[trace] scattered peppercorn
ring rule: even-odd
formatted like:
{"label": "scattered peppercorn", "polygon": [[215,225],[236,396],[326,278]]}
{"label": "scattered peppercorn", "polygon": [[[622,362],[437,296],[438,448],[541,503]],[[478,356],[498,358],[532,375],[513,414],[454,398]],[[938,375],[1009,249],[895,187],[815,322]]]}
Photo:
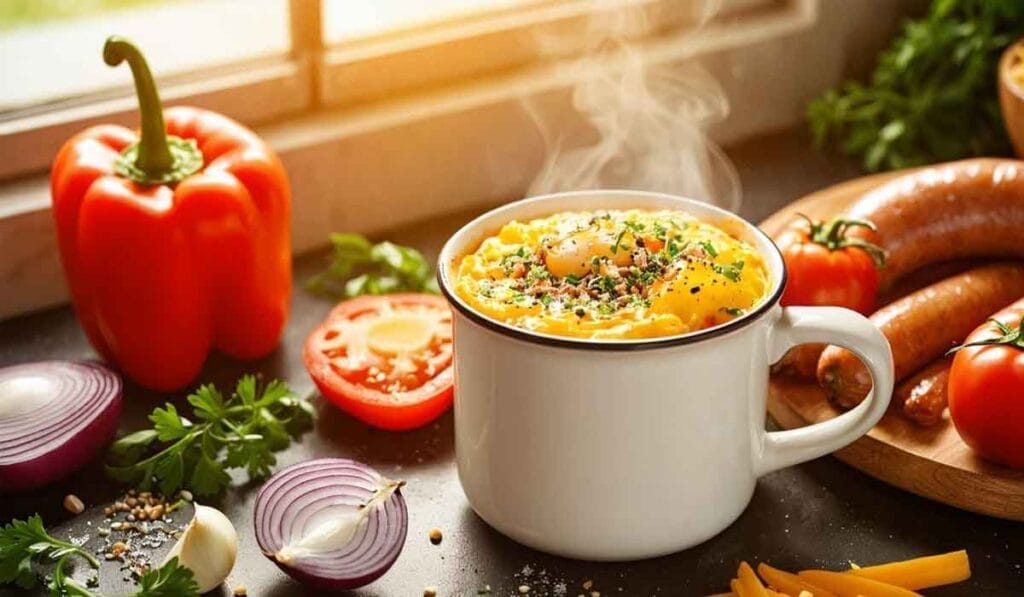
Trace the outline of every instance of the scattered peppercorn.
{"label": "scattered peppercorn", "polygon": [[437,545],[442,542],[442,531],[438,528],[434,527],[429,532],[429,539],[432,544]]}

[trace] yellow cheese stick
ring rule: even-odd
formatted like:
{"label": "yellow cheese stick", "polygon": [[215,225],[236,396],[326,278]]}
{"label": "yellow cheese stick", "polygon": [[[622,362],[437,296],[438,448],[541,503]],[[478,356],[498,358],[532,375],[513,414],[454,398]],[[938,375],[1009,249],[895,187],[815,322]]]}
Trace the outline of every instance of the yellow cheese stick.
{"label": "yellow cheese stick", "polygon": [[912,590],[925,589],[963,581],[971,577],[969,558],[966,549],[954,552],[868,567],[850,569],[849,574],[872,579]]}
{"label": "yellow cheese stick", "polygon": [[740,588],[739,597],[769,597],[764,587],[753,570],[747,562],[743,561],[739,566],[737,572],[739,588]]}
{"label": "yellow cheese stick", "polygon": [[781,570],[772,567],[764,563],[758,565],[757,571],[761,578],[770,586],[774,589],[787,595],[798,596],[803,592],[808,592],[815,597],[836,597],[835,595],[798,577],[797,575]]}
{"label": "yellow cheese stick", "polygon": [[847,572],[835,572],[820,570],[809,570],[798,573],[799,578],[831,592],[840,597],[858,597],[862,595],[868,595],[872,597],[921,597],[918,593],[904,588],[867,578],[854,575]]}

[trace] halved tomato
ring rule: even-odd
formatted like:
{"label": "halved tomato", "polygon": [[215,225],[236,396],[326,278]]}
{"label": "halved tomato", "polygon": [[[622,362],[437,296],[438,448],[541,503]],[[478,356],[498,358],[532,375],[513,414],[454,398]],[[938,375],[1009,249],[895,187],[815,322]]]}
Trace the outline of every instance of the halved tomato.
{"label": "halved tomato", "polygon": [[308,337],[304,349],[304,364],[321,393],[336,406],[368,424],[387,430],[408,430],[422,426],[434,420],[450,407],[453,397],[452,344],[451,314],[446,302],[440,296],[421,294],[393,294],[359,297],[340,303]]}

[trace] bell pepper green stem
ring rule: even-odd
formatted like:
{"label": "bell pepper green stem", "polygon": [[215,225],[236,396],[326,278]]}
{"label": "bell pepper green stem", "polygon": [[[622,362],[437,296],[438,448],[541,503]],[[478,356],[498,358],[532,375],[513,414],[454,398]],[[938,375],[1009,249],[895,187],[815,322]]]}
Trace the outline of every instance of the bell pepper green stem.
{"label": "bell pepper green stem", "polygon": [[117,36],[107,38],[103,51],[103,56],[106,64],[113,67],[127,61],[132,72],[139,105],[141,121],[141,136],[135,164],[140,170],[154,174],[169,171],[173,166],[174,161],[167,142],[161,101],[150,69],[140,50],[132,42]]}
{"label": "bell pepper green stem", "polygon": [[106,64],[113,67],[127,61],[132,73],[140,110],[141,129],[140,140],[124,150],[115,168],[118,173],[139,183],[147,185],[176,183],[200,169],[203,164],[203,158],[194,141],[182,139],[166,134],[162,105],[152,73],[141,51],[130,40],[117,36],[107,37],[103,50],[103,57]]}

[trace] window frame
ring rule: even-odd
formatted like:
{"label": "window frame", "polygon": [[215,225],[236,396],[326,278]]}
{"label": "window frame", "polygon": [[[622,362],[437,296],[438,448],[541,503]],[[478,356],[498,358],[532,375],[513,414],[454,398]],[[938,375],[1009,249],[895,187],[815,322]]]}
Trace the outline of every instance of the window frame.
{"label": "window frame", "polygon": [[[580,56],[588,49],[582,35],[594,18],[609,15],[627,8],[643,10],[645,24],[628,41],[670,35],[694,23],[680,0],[622,0],[623,4],[603,6],[593,0],[562,0],[554,4],[535,0],[526,5],[451,20],[444,23],[409,27],[371,37],[325,46],[318,68],[318,98],[323,106],[348,106],[470,79],[498,75],[541,64]],[[753,12],[794,7],[801,11],[809,3],[802,0],[719,0],[723,5],[713,22],[738,18]],[[535,40],[553,35],[570,41],[557,48],[542,48]]]}
{"label": "window frame", "polygon": [[[314,78],[319,52],[319,1],[303,0],[288,0],[291,49],[284,55],[248,60],[160,78],[161,96],[166,106],[187,104],[216,111],[251,126],[279,120],[305,112],[314,106]],[[75,133],[99,123],[113,123],[132,127],[137,125],[137,103],[131,83],[115,88],[101,90],[70,99],[47,102],[10,111],[0,121],[0,147],[5,148],[5,159],[0,161],[0,182],[44,171],[62,144]]]}
{"label": "window frame", "polygon": [[[414,93],[464,80],[497,75],[579,55],[584,49],[578,42],[553,51],[540,49],[528,42],[540,35],[560,34],[571,40],[595,14],[623,10],[621,5],[596,8],[592,0],[561,0],[553,4],[536,0],[524,5],[455,19],[445,23],[413,27],[326,47],[324,43],[321,0],[288,0],[292,47],[288,55],[249,61],[161,78],[161,94],[167,106],[188,104],[220,112],[250,126],[278,122],[319,109],[349,106]],[[77,98],[32,106],[10,112],[0,122],[0,146],[5,147],[5,159],[0,161],[0,182],[44,171],[63,142],[77,132],[95,124],[106,123],[136,126],[136,102],[130,84],[122,87],[95,92]],[[650,24],[639,36],[669,35],[686,23],[676,0],[624,0],[628,5],[641,7],[649,14]],[[743,12],[803,3],[807,0],[723,0],[725,6],[716,20],[730,19]]]}

